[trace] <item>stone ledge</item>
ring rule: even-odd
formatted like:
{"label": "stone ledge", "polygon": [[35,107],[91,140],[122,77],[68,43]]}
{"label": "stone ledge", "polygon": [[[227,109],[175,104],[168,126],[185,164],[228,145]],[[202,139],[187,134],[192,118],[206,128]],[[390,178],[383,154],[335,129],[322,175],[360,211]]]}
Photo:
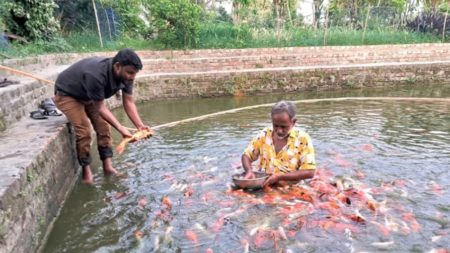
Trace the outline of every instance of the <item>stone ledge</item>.
{"label": "stone ledge", "polygon": [[53,117],[45,120],[24,119],[10,126],[7,130],[0,134],[0,161],[1,165],[0,174],[0,252],[34,252],[42,241],[50,225],[56,217],[66,197],[70,192],[77,177],[78,164],[74,153],[74,139],[67,126],[65,117]]}
{"label": "stone ledge", "polygon": [[347,66],[325,66],[321,68],[307,67],[296,67],[279,69],[224,71],[219,72],[158,74],[142,76],[136,83],[136,100],[141,101],[170,98],[199,96],[206,97],[229,95],[259,94],[273,92],[289,92],[309,90],[334,90],[346,88],[350,89],[366,87],[382,87],[402,84],[406,85],[424,82],[429,82],[445,84],[450,84],[450,61],[448,62],[430,62],[421,64],[372,64],[364,66],[359,65]]}

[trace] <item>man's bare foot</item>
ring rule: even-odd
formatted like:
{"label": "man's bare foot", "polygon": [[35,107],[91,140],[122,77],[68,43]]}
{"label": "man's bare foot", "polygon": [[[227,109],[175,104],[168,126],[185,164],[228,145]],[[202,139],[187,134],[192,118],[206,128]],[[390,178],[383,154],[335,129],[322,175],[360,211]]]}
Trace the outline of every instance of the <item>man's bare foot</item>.
{"label": "man's bare foot", "polygon": [[107,159],[103,160],[103,171],[105,176],[114,175],[118,175],[119,172],[112,166],[112,159],[110,158],[105,158]]}
{"label": "man's bare foot", "polygon": [[94,185],[94,181],[92,177],[92,179],[85,179],[83,178],[81,182],[82,184],[89,185]]}
{"label": "man's bare foot", "polygon": [[89,165],[82,167],[83,171],[82,172],[82,182],[83,184],[92,185],[94,184],[94,178],[91,170]]}

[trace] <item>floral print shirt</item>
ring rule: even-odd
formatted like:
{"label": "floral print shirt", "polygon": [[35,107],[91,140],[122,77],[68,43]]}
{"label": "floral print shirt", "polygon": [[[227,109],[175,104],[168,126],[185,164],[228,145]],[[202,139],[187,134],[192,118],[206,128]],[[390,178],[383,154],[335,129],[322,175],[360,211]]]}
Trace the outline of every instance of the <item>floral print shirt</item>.
{"label": "floral print shirt", "polygon": [[308,134],[303,131],[296,128],[292,128],[288,137],[287,144],[277,153],[275,152],[275,148],[272,137],[273,129],[271,128],[266,128],[257,136],[256,136],[245,150],[244,154],[248,156],[253,162],[259,159],[259,168],[265,170],[267,174],[282,173],[287,173],[299,170],[307,170],[316,168],[315,155],[313,144]]}

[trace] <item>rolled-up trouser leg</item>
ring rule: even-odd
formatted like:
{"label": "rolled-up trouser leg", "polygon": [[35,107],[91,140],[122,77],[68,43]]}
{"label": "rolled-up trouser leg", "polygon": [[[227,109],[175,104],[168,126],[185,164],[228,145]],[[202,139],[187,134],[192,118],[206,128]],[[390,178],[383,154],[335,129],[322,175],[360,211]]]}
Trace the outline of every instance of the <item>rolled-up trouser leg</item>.
{"label": "rolled-up trouser leg", "polygon": [[102,118],[97,110],[91,105],[86,105],[86,112],[96,132],[99,155],[101,160],[112,157],[113,156],[112,145],[112,141],[110,127],[108,123]]}
{"label": "rolled-up trouser leg", "polygon": [[91,163],[90,149],[91,137],[91,126],[87,115],[85,111],[86,105],[72,97],[68,96],[61,96],[57,94],[55,96],[55,103],[58,109],[64,113],[67,118],[74,128],[76,137],[76,142],[77,154],[78,160],[81,166],[85,166]]}

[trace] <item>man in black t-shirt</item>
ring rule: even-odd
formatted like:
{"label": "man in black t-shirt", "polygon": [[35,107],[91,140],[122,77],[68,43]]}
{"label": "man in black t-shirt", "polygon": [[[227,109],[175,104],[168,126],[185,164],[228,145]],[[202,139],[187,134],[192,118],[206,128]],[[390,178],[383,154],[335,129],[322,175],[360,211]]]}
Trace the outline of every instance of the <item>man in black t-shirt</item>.
{"label": "man in black t-shirt", "polygon": [[55,102],[59,110],[63,112],[75,129],[78,160],[83,170],[83,183],[93,184],[93,175],[90,167],[91,159],[90,153],[91,133],[91,122],[97,135],[98,152],[103,163],[104,175],[118,174],[112,165],[112,141],[109,125],[113,126],[123,137],[131,137],[130,133],[116,118],[105,105],[104,100],[112,96],[121,90],[122,94],[123,107],[131,121],[139,130],[146,129],[151,130],[148,126],[144,125],[138,113],[132,96],[133,88],[133,82],[138,71],[142,69],[142,63],[137,54],[132,49],[122,49],[112,58],[93,57],[84,59],[72,65],[58,76],[55,86]]}

